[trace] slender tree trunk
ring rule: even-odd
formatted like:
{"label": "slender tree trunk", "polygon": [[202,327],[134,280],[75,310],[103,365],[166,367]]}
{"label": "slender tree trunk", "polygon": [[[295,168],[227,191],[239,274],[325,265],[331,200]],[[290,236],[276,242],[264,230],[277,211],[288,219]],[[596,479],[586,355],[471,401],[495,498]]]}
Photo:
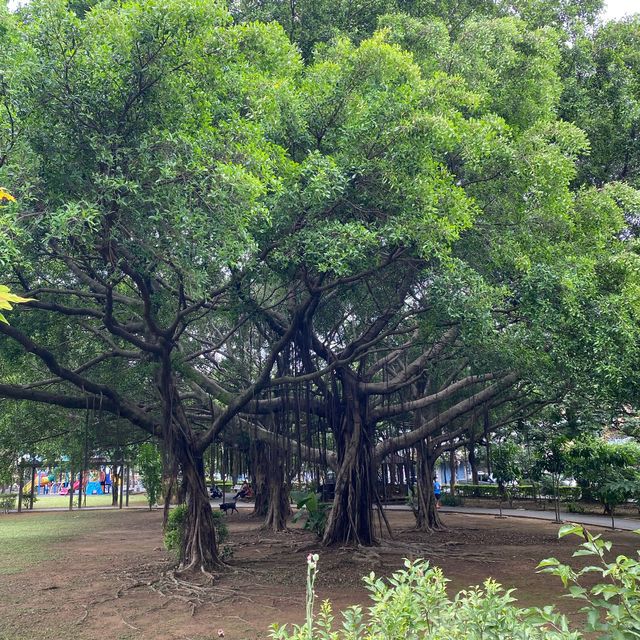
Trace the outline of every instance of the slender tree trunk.
{"label": "slender tree trunk", "polygon": [[416,505],[414,509],[414,514],[416,518],[416,529],[428,532],[445,529],[437,510],[437,505],[433,487],[433,480],[435,460],[427,443],[422,442],[417,445],[417,464]]}
{"label": "slender tree trunk", "polygon": [[120,480],[119,475],[119,470],[117,465],[114,460],[112,467],[111,477],[112,487],[111,489],[112,493],[112,507],[118,507],[119,487]]}
{"label": "slender tree trunk", "polygon": [[343,380],[344,386],[344,408],[336,435],[338,460],[334,501],[328,517],[322,542],[325,545],[352,543],[368,546],[376,543],[373,527],[372,508],[372,501],[374,493],[375,471],[373,467],[373,454],[371,437],[372,426],[366,424],[366,399],[359,399],[356,393],[356,386],[346,375]]}
{"label": "slender tree trunk", "polygon": [[450,486],[450,494],[452,497],[455,496],[456,486],[456,457],[455,450],[451,449],[449,456]]}
{"label": "slender tree trunk", "polygon": [[22,512],[23,495],[24,487],[24,469],[22,466],[18,466],[19,476],[18,500],[18,513]]}
{"label": "slender tree trunk", "polygon": [[469,464],[471,468],[472,478],[472,484],[477,486],[479,481],[478,474],[477,457],[475,449],[475,443],[471,443],[469,447],[469,451],[468,456]]}

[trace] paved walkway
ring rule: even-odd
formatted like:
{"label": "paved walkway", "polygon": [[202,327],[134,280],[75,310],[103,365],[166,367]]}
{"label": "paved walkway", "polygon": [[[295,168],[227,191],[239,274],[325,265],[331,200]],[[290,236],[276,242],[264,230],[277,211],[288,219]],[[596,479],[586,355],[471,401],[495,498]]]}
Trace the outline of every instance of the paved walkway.
{"label": "paved walkway", "polygon": [[[571,513],[561,513],[562,522],[570,522],[599,527],[611,528],[611,518],[607,516]],[[555,522],[555,513],[551,511],[545,511],[518,509],[505,509],[501,510],[504,516],[512,517],[536,519]],[[439,510],[443,513],[454,513],[474,515],[498,516],[500,512],[497,508],[463,507],[443,507]],[[615,517],[615,529],[632,531],[640,528],[640,519]],[[386,508],[394,509],[398,507],[407,508],[403,505],[394,506],[389,504]]]}
{"label": "paved walkway", "polygon": [[[562,522],[572,522],[586,525],[590,527],[596,526],[611,529],[611,517],[587,514],[561,513]],[[511,517],[535,519],[555,522],[555,515],[553,511],[546,511],[504,508],[502,512],[504,516]],[[463,506],[457,507],[443,506],[440,511],[444,513],[454,513],[472,515],[499,516],[499,508],[467,507]],[[615,517],[615,529],[630,531],[640,530],[640,518]],[[48,509],[35,507],[32,511],[23,509],[23,513],[30,513],[51,511],[52,512],[69,511],[66,507]],[[410,507],[404,504],[385,505],[385,510],[394,510],[409,511]],[[93,510],[117,510],[117,507],[107,506],[95,506],[93,507],[84,507],[79,511]],[[253,509],[253,503],[238,502],[237,507],[241,509]],[[148,507],[140,505],[124,507],[124,510],[148,510]],[[212,505],[215,509],[220,501],[213,501]],[[78,511],[76,507],[73,511]]]}

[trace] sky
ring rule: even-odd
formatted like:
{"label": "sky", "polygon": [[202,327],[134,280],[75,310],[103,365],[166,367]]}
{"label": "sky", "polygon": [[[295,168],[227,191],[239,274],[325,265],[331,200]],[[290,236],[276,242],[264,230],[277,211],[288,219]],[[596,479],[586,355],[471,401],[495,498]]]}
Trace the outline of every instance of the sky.
{"label": "sky", "polygon": [[[618,19],[630,14],[636,13],[640,13],[640,0],[604,0],[605,10],[603,16],[605,20]],[[25,4],[28,0],[8,0],[8,5],[10,9],[12,9],[21,4]]]}
{"label": "sky", "polygon": [[605,5],[606,7],[604,15],[605,19],[615,19],[623,17],[626,15],[634,13],[640,13],[640,0],[606,0]]}

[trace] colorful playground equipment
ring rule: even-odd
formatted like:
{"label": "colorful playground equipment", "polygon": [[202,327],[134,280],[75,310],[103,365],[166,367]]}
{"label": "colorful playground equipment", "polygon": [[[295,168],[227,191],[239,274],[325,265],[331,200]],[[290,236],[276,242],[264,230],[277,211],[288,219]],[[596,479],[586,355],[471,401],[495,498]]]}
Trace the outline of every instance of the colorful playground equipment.
{"label": "colorful playground equipment", "polygon": [[[36,494],[49,493],[50,486],[54,484],[55,476],[49,472],[45,471],[39,471],[36,476],[35,483]],[[24,485],[23,492],[26,493],[31,493],[32,482],[30,481]]]}

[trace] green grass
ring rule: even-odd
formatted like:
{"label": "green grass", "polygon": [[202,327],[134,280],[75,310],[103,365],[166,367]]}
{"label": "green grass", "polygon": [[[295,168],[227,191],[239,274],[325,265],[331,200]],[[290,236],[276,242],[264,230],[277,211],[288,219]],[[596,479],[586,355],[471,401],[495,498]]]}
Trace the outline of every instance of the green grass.
{"label": "green grass", "polygon": [[[52,496],[44,495],[39,496],[33,507],[37,509],[67,508],[69,504],[69,496]],[[86,495],[86,507],[107,506],[111,506],[112,495]],[[129,506],[147,506],[146,494],[132,494],[129,498]],[[74,497],[74,510],[76,507],[78,498],[77,493]],[[28,504],[28,496],[25,496],[23,506]],[[123,506],[126,502],[126,495],[123,498]]]}
{"label": "green grass", "polygon": [[56,543],[62,543],[67,538],[81,534],[97,526],[97,522],[101,519],[103,524],[105,513],[97,511],[67,513],[27,513],[20,515],[0,515],[0,575],[19,573],[26,568],[46,560],[54,559],[62,555],[64,547],[55,548]]}

